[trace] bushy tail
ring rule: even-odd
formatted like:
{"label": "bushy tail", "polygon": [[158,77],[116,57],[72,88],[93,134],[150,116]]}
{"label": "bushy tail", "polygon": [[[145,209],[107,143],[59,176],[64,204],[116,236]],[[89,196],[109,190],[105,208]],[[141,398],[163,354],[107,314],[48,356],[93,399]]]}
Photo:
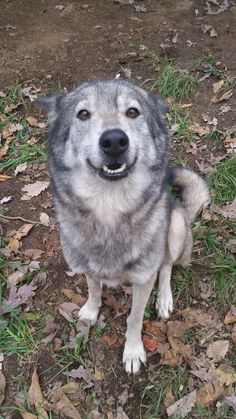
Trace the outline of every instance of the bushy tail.
{"label": "bushy tail", "polygon": [[173,168],[173,185],[181,188],[182,196],[182,202],[187,212],[190,222],[194,220],[198,213],[199,213],[206,207],[210,204],[211,200],[210,195],[207,184],[198,174],[188,169],[180,168]]}

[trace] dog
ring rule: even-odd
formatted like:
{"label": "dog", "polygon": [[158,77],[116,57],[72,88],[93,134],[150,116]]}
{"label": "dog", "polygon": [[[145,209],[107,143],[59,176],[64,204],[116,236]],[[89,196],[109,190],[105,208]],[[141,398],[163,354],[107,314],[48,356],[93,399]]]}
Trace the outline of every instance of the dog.
{"label": "dog", "polygon": [[[112,288],[128,281],[132,286],[132,307],[127,322],[126,340],[123,355],[123,362],[126,373],[137,373],[142,363],[147,361],[141,335],[144,311],[158,274],[159,280],[156,307],[159,317],[167,320],[173,309],[173,300],[170,284],[172,265],[177,264],[184,266],[190,263],[192,244],[191,223],[199,212],[210,202],[208,187],[203,179],[191,170],[169,167],[168,156],[168,134],[165,122],[165,114],[168,110],[167,105],[157,96],[124,80],[87,81],[71,92],[59,94],[48,98],[41,98],[41,105],[47,109],[50,126],[48,147],[50,175],[60,233],[61,244],[66,261],[73,272],[86,274],[88,287],[88,300],[80,310],[78,317],[89,320],[93,326],[96,322],[101,304],[103,283]],[[181,188],[181,199],[174,198],[169,192],[169,184]]]}

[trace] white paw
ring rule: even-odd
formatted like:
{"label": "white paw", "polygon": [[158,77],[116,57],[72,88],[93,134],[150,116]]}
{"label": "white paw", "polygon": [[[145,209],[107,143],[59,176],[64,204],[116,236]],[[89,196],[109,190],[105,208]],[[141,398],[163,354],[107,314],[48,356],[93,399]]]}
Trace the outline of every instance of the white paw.
{"label": "white paw", "polygon": [[144,364],[146,363],[146,355],[142,341],[135,344],[128,344],[126,341],[123,356],[123,362],[125,370],[127,373],[131,373],[135,374],[140,370],[141,362]]}
{"label": "white paw", "polygon": [[92,325],[96,324],[99,311],[99,308],[95,307],[94,307],[87,301],[81,308],[79,311],[79,318],[82,320],[88,320],[91,322],[91,326]]}
{"label": "white paw", "polygon": [[156,301],[156,310],[158,314],[159,317],[163,319],[168,319],[173,310],[173,300],[172,293],[170,289],[166,289],[166,290],[159,291],[159,294]]}

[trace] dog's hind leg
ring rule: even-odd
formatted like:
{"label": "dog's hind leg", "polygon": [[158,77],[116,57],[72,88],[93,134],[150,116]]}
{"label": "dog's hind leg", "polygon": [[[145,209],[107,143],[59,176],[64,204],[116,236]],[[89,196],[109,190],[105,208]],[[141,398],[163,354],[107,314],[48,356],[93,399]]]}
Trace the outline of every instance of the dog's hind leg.
{"label": "dog's hind leg", "polygon": [[87,276],[88,292],[88,298],[87,302],[83,305],[79,312],[79,318],[89,320],[93,326],[96,323],[99,311],[99,309],[101,305],[102,287],[101,288],[100,282],[92,279]]}
{"label": "dog's hind leg", "polygon": [[184,249],[185,245],[187,228],[186,222],[182,208],[175,208],[172,212],[171,217],[167,240],[167,245],[165,257],[163,262],[160,268],[159,273],[158,295],[156,303],[156,309],[158,313],[158,316],[164,319],[169,319],[170,314],[173,310],[173,300],[170,282],[171,278],[172,267],[174,263],[178,260],[182,253]]}
{"label": "dog's hind leg", "polygon": [[143,344],[142,340],[141,333],[143,322],[143,317],[145,308],[156,279],[156,272],[146,284],[133,284],[132,290],[133,290],[132,302],[132,306],[130,314],[127,320],[126,342],[124,347],[123,360],[125,371],[128,373],[136,373],[139,371],[141,364],[146,362],[146,355]]}

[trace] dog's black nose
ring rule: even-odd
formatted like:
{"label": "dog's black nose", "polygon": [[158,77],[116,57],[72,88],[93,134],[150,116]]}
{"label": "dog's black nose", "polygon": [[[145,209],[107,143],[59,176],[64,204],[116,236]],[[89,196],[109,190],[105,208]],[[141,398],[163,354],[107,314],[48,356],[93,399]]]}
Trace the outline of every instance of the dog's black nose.
{"label": "dog's black nose", "polygon": [[103,152],[108,155],[114,156],[114,157],[119,155],[123,153],[127,150],[129,145],[129,141],[128,137],[125,133],[125,132],[119,129],[112,129],[104,132],[101,136],[99,141],[99,145]]}

